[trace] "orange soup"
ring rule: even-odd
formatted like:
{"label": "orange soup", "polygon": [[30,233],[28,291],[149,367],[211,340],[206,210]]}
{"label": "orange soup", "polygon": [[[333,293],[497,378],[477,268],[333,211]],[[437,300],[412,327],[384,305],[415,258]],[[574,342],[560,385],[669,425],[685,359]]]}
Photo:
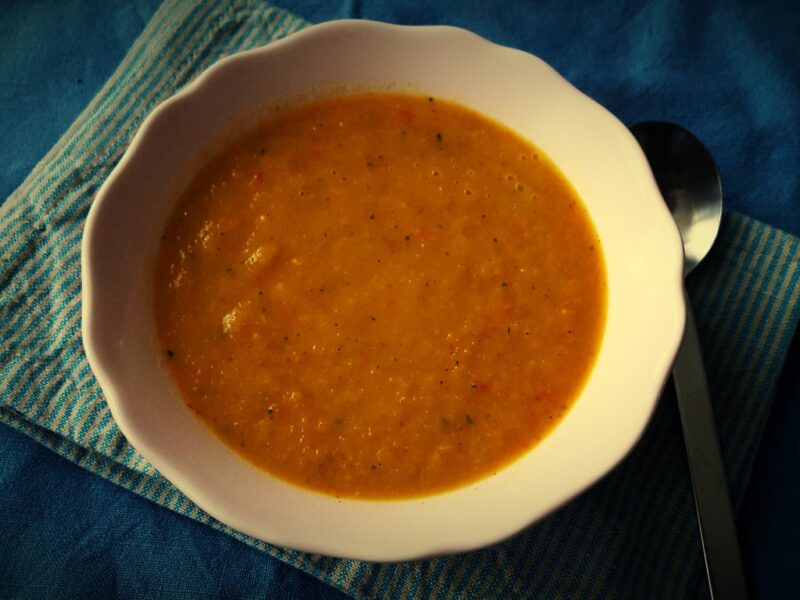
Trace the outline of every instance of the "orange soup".
{"label": "orange soup", "polygon": [[207,163],[180,198],[163,234],[156,271],[155,308],[166,360],[187,405],[230,447],[264,470],[297,485],[341,497],[394,498],[433,494],[487,477],[538,443],[563,416],[580,392],[596,359],[606,313],[605,269],[598,238],[582,202],[554,165],[534,146],[498,124],[464,107],[434,98],[395,94],[361,94],[321,100],[288,110],[258,125]]}

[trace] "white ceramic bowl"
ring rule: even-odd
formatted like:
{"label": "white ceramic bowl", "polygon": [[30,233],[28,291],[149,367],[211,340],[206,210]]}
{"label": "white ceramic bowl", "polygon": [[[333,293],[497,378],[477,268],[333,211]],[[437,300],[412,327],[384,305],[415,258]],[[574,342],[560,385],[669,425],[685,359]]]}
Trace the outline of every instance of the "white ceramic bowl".
{"label": "white ceramic bowl", "polygon": [[[624,125],[534,56],[493,44],[466,31],[447,27],[402,27],[363,21],[339,21],[312,27],[266,47],[226,58],[151,113],[122,160],[102,187],[88,217],[83,240],[83,334],[86,353],[118,425],[129,441],[164,475],[210,515],[247,534],[275,544],[330,555],[382,561],[408,559],[467,550],[496,542],[526,527],[578,494],[614,467],[636,443],[649,420],[680,341],[684,323],[681,241],[640,149]],[[553,159],[584,199],[603,243],[609,284],[608,319],[599,357],[582,395],[564,419],[542,443],[496,475],[454,491],[419,499],[395,501],[339,500],[292,486],[261,472],[223,446],[183,404],[166,370],[154,326],[151,274],[159,237],[177,194],[199,165],[204,153],[276,99],[294,98],[341,85],[409,90],[455,100],[500,121],[534,142]]]}

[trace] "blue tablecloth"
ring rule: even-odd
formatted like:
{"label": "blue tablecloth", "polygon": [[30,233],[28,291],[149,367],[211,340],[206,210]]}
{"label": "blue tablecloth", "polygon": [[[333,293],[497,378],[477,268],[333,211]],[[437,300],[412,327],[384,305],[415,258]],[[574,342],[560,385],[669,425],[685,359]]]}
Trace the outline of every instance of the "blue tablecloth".
{"label": "blue tablecloth", "polygon": [[[800,142],[795,134],[800,124],[800,12],[774,3],[750,7],[736,4],[656,3],[639,7],[607,2],[486,6],[478,2],[335,3],[286,1],[283,6],[312,22],[351,15],[401,23],[449,23],[469,28],[491,40],[537,53],[628,123],[651,117],[678,121],[701,135],[717,158],[723,174],[727,206],[796,234],[800,233]],[[158,507],[71,464],[4,425],[0,431],[0,594],[15,597],[200,596],[330,598],[342,596],[337,591],[220,533]],[[0,15],[0,198],[6,198],[97,92],[159,4],[146,0],[138,2],[87,2],[75,5],[52,2],[11,3]],[[800,483],[800,448],[793,440],[800,428],[798,364],[799,346],[795,339],[740,518],[746,566],[754,597],[787,597],[800,586],[796,565],[800,560],[800,511],[795,504]],[[687,85],[682,89],[665,90],[659,81],[678,72]],[[619,73],[637,75],[621,82]]]}

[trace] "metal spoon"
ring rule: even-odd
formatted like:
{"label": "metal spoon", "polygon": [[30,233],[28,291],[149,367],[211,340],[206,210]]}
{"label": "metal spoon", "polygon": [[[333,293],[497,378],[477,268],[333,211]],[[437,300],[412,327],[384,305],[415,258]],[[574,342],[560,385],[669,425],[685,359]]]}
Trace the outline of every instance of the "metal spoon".
{"label": "metal spoon", "polygon": [[[711,597],[720,600],[748,598],[734,520],[696,327],[689,299],[686,293],[686,329],[673,368],[673,377],[691,474],[698,520]],[[689,132],[679,126],[662,122],[645,122],[632,126],[631,130],[646,155],[660,190],[681,233],[685,252],[684,277],[688,275],[708,253],[718,233],[722,211],[722,191],[718,171],[711,155],[701,142]]]}

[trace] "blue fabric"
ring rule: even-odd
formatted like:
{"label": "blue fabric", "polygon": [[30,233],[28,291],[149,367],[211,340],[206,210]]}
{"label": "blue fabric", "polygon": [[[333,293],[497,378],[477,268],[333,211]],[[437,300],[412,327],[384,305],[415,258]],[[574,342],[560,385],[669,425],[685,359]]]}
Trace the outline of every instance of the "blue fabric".
{"label": "blue fabric", "polygon": [[[649,117],[673,119],[700,133],[720,161],[729,206],[795,232],[798,227],[798,138],[781,134],[798,126],[797,11],[782,11],[780,6],[745,7],[729,3],[717,7],[668,8],[664,5],[618,8],[609,3],[580,8],[563,4],[506,9],[436,5],[339,5],[300,3],[289,8],[313,21],[352,14],[398,22],[450,22],[470,28],[494,40],[536,52],[628,122]],[[189,598],[205,592],[245,596],[256,587],[227,588],[189,569],[177,580],[168,565],[188,562],[175,547],[174,562],[142,560],[152,548],[163,548],[164,530],[190,547],[196,543],[225,558],[205,571],[222,578],[237,560],[217,546],[208,529],[137,499],[147,517],[116,513],[117,501],[98,501],[92,494],[98,479],[65,463],[72,471],[60,482],[85,481],[87,487],[67,488],[57,495],[47,482],[58,473],[36,445],[31,454],[13,452],[31,442],[3,427],[3,494],[0,514],[25,514],[30,520],[5,519],[0,539],[5,547],[26,549],[17,555],[5,557],[0,582],[13,582],[14,595],[37,595],[57,588],[74,597],[91,588],[114,592],[99,571],[87,570],[85,578],[73,576],[75,538],[93,540],[81,549],[102,544],[96,555],[115,557],[110,563],[86,562],[91,553],[78,554],[85,564],[107,564],[122,584],[117,591],[131,595],[132,572],[142,577],[141,588]],[[94,94],[127,49],[153,7],[145,3],[129,7],[34,3],[9,7],[0,20],[0,39],[12,47],[1,55],[16,58],[0,65],[2,123],[0,147],[5,198]],[[777,561],[771,565],[755,552],[750,574],[763,597],[797,588],[797,574],[787,566],[798,562],[797,536],[781,536],[766,545]],[[770,471],[798,456],[789,443],[776,442],[773,433],[793,436],[800,426],[787,398],[797,397],[797,379],[784,381],[778,401],[780,423],[767,430],[767,449],[777,446],[776,460],[766,460],[761,485],[771,486]],[[104,508],[97,515],[99,527],[77,517],[96,504]],[[775,530],[798,524],[797,516],[783,510]],[[788,482],[797,491],[797,468],[786,468]],[[753,546],[764,550],[765,544],[745,544],[746,554]],[[262,589],[282,594],[259,579]],[[763,519],[761,506],[755,506],[758,522]],[[563,35],[564,23],[570,23],[570,35]],[[113,487],[112,497],[127,493]],[[185,539],[175,532],[187,526]],[[39,478],[36,465],[45,465]],[[45,580],[55,587],[40,588]]]}

